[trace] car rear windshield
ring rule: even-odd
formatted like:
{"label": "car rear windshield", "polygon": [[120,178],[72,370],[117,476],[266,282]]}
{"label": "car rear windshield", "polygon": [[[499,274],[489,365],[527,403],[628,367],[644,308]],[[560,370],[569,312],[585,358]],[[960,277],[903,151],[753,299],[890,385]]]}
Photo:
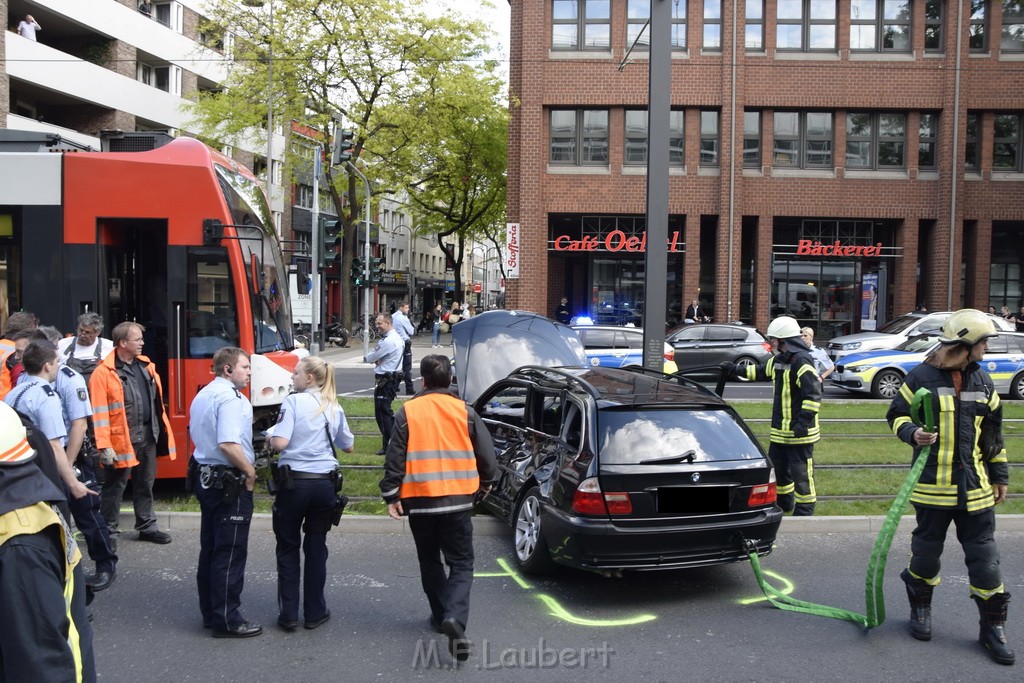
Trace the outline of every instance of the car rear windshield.
{"label": "car rear windshield", "polygon": [[619,410],[607,409],[599,412],[598,429],[600,446],[599,457],[603,464],[639,464],[646,461],[686,456],[692,452],[692,459],[686,458],[681,462],[700,462],[761,459],[763,454],[734,416],[725,410],[707,409],[651,409],[645,410],[625,409]]}
{"label": "car rear windshield", "polygon": [[908,316],[904,315],[897,318],[888,323],[877,331],[881,333],[894,334],[902,333],[905,330],[922,319],[918,316]]}

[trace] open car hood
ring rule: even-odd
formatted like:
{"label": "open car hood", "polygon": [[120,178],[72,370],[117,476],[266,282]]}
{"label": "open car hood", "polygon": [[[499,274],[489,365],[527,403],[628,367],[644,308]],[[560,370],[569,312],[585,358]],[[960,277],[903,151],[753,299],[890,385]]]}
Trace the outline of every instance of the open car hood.
{"label": "open car hood", "polygon": [[570,327],[531,312],[499,310],[486,312],[462,321],[452,327],[452,334],[459,395],[470,404],[496,381],[506,377],[514,370],[525,365],[587,367],[588,363],[578,336]]}

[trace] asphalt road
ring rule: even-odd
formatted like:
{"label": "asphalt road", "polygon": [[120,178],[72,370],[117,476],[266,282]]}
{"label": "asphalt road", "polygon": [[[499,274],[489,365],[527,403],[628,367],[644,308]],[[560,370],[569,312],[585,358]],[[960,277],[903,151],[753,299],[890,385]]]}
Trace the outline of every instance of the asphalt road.
{"label": "asphalt road", "polygon": [[[907,553],[909,534],[901,532],[893,544],[884,586],[890,619],[868,634],[853,623],[777,610],[761,600],[749,563],[694,570],[633,574],[615,580],[569,569],[541,581],[514,573],[508,532],[476,536],[476,573],[468,634],[475,642],[475,655],[454,674],[444,638],[426,627],[427,605],[421,591],[412,539],[408,534],[332,532],[327,595],[334,619],[317,630],[285,633],[276,627],[274,535],[266,529],[253,531],[242,603],[245,616],[266,626],[263,636],[246,640],[217,640],[201,627],[193,577],[198,548],[198,532],[173,527],[174,543],[162,547],[123,536],[117,582],[93,603],[96,655],[102,681],[255,681],[373,681],[462,679],[496,681],[549,680],[739,681],[774,680],[1020,681],[1020,668],[993,664],[977,643],[977,612],[967,595],[967,579],[957,543],[947,549],[945,574],[934,601],[934,638],[929,644],[913,640],[906,631],[906,597],[897,575]],[[785,525],[774,553],[762,561],[766,569],[792,584],[794,597],[864,612],[864,572],[875,536],[867,533],[786,533]],[[1007,590],[1024,596],[1024,532],[999,532]],[[1024,618],[1019,601],[1012,603],[1006,632],[1024,657]]]}

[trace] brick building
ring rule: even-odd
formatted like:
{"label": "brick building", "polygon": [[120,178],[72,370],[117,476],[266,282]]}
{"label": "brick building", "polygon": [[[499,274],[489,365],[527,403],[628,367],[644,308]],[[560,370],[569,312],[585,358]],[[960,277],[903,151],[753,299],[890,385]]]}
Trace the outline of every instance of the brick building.
{"label": "brick building", "polygon": [[[665,0],[672,3],[672,38],[668,293],[670,322],[695,298],[718,320],[745,320],[764,328],[771,316],[788,311],[824,338],[866,329],[923,304],[931,310],[1009,305],[1015,311],[1024,301],[1024,7],[1013,0]],[[626,322],[643,311],[648,74],[647,65],[649,0],[510,0],[511,12],[509,220],[522,226],[520,277],[507,282],[508,306],[552,313],[561,296],[568,296],[573,310],[610,322]]]}

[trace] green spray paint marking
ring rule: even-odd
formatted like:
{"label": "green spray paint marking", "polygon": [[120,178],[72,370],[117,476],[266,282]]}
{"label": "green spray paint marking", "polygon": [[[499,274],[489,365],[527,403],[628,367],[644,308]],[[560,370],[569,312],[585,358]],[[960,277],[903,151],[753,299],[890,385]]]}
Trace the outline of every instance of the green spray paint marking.
{"label": "green spray paint marking", "polygon": [[[790,580],[777,573],[770,570],[763,570],[764,575],[778,582],[783,588],[777,589],[780,594],[789,595],[794,591],[795,586]],[[738,601],[738,604],[747,605],[768,601],[767,596],[759,596],[757,597],[743,598]]]}
{"label": "green spray paint marking", "polygon": [[[552,616],[572,624],[593,627],[615,627],[635,625],[655,620],[655,615],[645,614],[619,619],[590,619],[574,615],[566,609],[554,598],[545,594],[537,594],[536,597],[545,605]],[[529,591],[533,587],[516,572],[511,567],[504,558],[496,558],[496,562],[505,571],[499,572],[474,572],[474,576],[478,578],[505,577],[511,578],[522,588]]]}

